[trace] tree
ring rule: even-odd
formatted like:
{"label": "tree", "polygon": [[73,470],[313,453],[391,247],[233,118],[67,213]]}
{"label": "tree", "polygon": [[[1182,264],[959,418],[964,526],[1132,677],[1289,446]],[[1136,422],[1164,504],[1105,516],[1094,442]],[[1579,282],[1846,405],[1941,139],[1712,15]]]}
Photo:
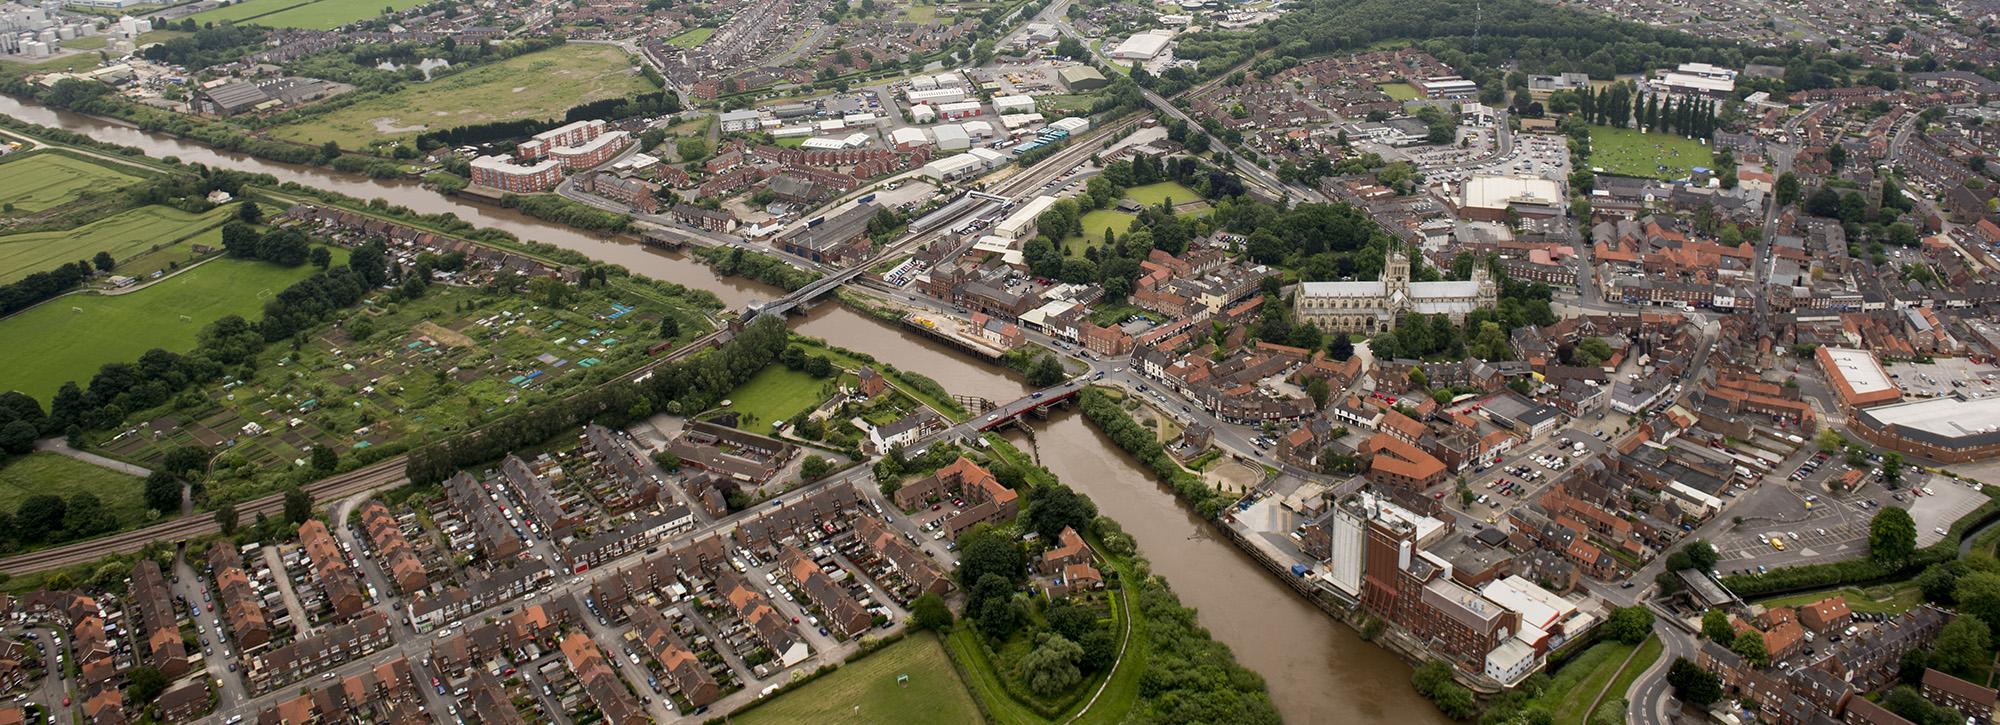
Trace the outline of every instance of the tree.
{"label": "tree", "polygon": [[935,593],[927,593],[920,596],[911,603],[912,625],[918,629],[927,629],[941,632],[949,629],[953,621],[953,615],[945,601]]}
{"label": "tree", "polygon": [[1623,697],[1612,697],[1604,700],[1592,714],[1589,720],[1589,725],[1623,725],[1629,704]]}
{"label": "tree", "polygon": [[1354,355],[1354,347],[1349,333],[1344,331],[1336,333],[1328,347],[1329,357],[1342,362],[1349,360]]}
{"label": "tree", "polygon": [[813,355],[807,357],[804,368],[805,373],[816,378],[828,378],[834,374],[834,369],[829,359],[822,355]]}
{"label": "tree", "polygon": [[1898,565],[1908,560],[1915,550],[1916,527],[1913,519],[1907,510],[1895,507],[1883,507],[1871,520],[1869,537],[1870,557],[1878,563],[1891,566]]}
{"label": "tree", "polygon": [[15,517],[16,531],[21,541],[30,543],[46,541],[52,535],[61,531],[68,505],[61,497],[51,494],[39,494],[24,499],[17,509]]}
{"label": "tree", "polygon": [[329,445],[318,445],[311,451],[311,469],[315,472],[323,475],[333,472],[338,466],[338,453]]}
{"label": "tree", "polygon": [[1886,487],[1893,490],[1899,487],[1903,465],[1903,460],[1901,454],[1894,451],[1883,453],[1880,472]]}
{"label": "tree", "polygon": [[1412,684],[1419,693],[1434,703],[1444,714],[1455,719],[1466,719],[1476,710],[1476,703],[1470,691],[1454,682],[1451,665],[1433,659],[1415,669],[1412,676]]}
{"label": "tree", "polygon": [[285,490],[283,502],[283,511],[286,521],[293,524],[302,524],[313,516],[314,503],[311,494],[296,485],[292,485]]}
{"label": "tree", "polygon": [[1668,681],[1681,699],[1700,707],[1705,707],[1719,700],[1724,695],[1719,677],[1683,657],[1677,657],[1671,666],[1668,675]]}
{"label": "tree", "polygon": [[1044,541],[1055,542],[1064,528],[1074,529],[1080,533],[1086,530],[1091,522],[1097,518],[1098,512],[1093,502],[1064,485],[1056,484],[1035,491],[1028,500],[1026,509],[1022,513],[1023,523],[1028,529],[1041,535]]}
{"label": "tree", "polygon": [[1991,627],[1996,621],[2000,621],[2000,573],[1981,571],[1975,571],[1959,577],[1954,596],[1961,611],[1984,620]]}
{"label": "tree", "polygon": [[226,536],[233,536],[239,525],[239,514],[233,504],[223,504],[215,509],[214,518],[222,534]]}
{"label": "tree", "polygon": [[1838,217],[1841,211],[1842,195],[1832,187],[1822,186],[1807,197],[1804,206],[1807,213],[1814,216],[1825,217]]}
{"label": "tree", "polygon": [[1316,377],[1307,383],[1306,388],[1307,395],[1314,401],[1315,408],[1323,408],[1331,392],[1329,386],[1324,378]]}
{"label": "tree", "polygon": [[141,665],[127,671],[129,689],[127,693],[136,703],[149,703],[163,693],[169,684],[168,678],[156,667]]}
{"label": "tree", "polygon": [[1738,634],[1731,645],[1730,649],[1746,661],[1757,667],[1763,667],[1769,663],[1769,655],[1761,632],[1753,629],[1748,629]]}
{"label": "tree", "polygon": [[1654,622],[1654,615],[1647,607],[1635,606],[1615,608],[1605,624],[1607,636],[1624,643],[1636,645],[1642,642],[1650,635]]}
{"label": "tree", "polygon": [[115,261],[110,253],[106,251],[100,251],[93,257],[92,264],[99,272],[108,272],[112,270],[115,265]]}
{"label": "tree", "polygon": [[253,200],[246,200],[237,208],[236,219],[248,224],[257,224],[262,222],[264,214],[260,205]]}
{"label": "tree", "polygon": [[1820,451],[1829,454],[1841,452],[1846,446],[1846,440],[1839,432],[1829,427],[1823,427],[1816,436],[1815,440]]}
{"label": "tree", "polygon": [[0,426],[0,453],[18,455],[27,453],[32,451],[39,431],[34,423],[24,420],[11,420]]}
{"label": "tree", "polygon": [[1727,613],[1720,609],[1711,609],[1704,613],[1702,624],[1702,633],[1704,637],[1716,642],[1733,642],[1734,631]]}
{"label": "tree", "polygon": [[801,479],[805,481],[815,481],[827,475],[832,467],[832,462],[828,459],[818,455],[808,455],[801,465]]}
{"label": "tree", "polygon": [[659,337],[666,339],[673,339],[680,335],[680,327],[677,319],[672,315],[663,315],[660,322],[659,329]]}
{"label": "tree", "polygon": [[1970,679],[1983,679],[1985,667],[1991,656],[1991,631],[1985,622],[1976,617],[1956,617],[1944,627],[1932,645],[1930,658],[1932,666],[1954,676]]}
{"label": "tree", "polygon": [[63,520],[64,536],[70,539],[80,539],[115,530],[119,525],[116,517],[97,495],[86,492],[78,492],[68,497],[65,502],[66,509]]}
{"label": "tree", "polygon": [[320,246],[316,246],[311,248],[308,256],[308,260],[311,265],[320,270],[325,270],[329,268],[332,260],[332,256],[330,252],[326,247]]}
{"label": "tree", "polygon": [[1790,172],[1785,172],[1779,176],[1775,184],[1774,193],[1776,202],[1781,206],[1787,206],[1798,200],[1800,192],[1800,182],[1797,176]]}
{"label": "tree", "polygon": [[1043,354],[1034,363],[1027,375],[1029,384],[1039,388],[1052,386],[1060,383],[1068,376],[1061,362],[1052,354]]}
{"label": "tree", "polygon": [[155,471],[147,477],[144,487],[144,499],[148,508],[169,515],[178,513],[181,508],[183,483],[172,474],[165,471]]}
{"label": "tree", "polygon": [[1904,718],[1917,725],[1957,725],[1962,719],[1956,711],[1933,703],[1926,699],[1913,687],[1905,685],[1895,688],[1882,698],[1881,703],[1883,708]]}
{"label": "tree", "polygon": [[168,451],[162,462],[163,470],[185,477],[206,472],[209,458],[207,453],[200,448],[190,445],[183,445]]}
{"label": "tree", "polygon": [[1006,584],[1020,580],[1025,561],[1021,551],[1012,539],[983,527],[977,527],[959,538],[960,552],[958,575],[961,586],[969,589],[988,574],[1001,576]]}
{"label": "tree", "polygon": [[1081,646],[1056,633],[1045,633],[1037,647],[1022,657],[1017,666],[1019,676],[1036,695],[1049,696],[1061,693],[1076,685],[1082,678],[1077,664],[1084,654]]}
{"label": "tree", "polygon": [[1945,606],[1952,606],[1955,602],[1954,596],[1958,578],[1967,572],[1964,563],[1958,560],[1951,560],[1930,565],[1916,578],[1916,583],[1923,594],[1925,601]]}

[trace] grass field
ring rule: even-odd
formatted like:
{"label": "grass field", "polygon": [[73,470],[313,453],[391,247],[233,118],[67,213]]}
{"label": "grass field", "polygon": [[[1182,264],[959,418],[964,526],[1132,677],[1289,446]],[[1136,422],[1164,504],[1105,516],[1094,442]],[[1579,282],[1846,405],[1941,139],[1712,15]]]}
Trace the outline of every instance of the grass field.
{"label": "grass field", "polygon": [[1899,614],[1915,607],[1922,602],[1922,592],[1913,584],[1905,583],[1864,588],[1851,587],[1783,596],[1757,602],[1767,607],[1791,607],[1812,603],[1836,594],[1844,594],[1852,612]]}
{"label": "grass field", "polygon": [[14,512],[24,499],[34,495],[48,493],[65,496],[75,493],[87,492],[96,495],[115,514],[122,525],[131,525],[143,522],[146,515],[142,497],[143,481],[139,479],[53,453],[37,452],[14,458],[0,466],[0,511]]}
{"label": "grass field", "polygon": [[137,181],[137,177],[96,163],[61,153],[40,152],[0,165],[0,203],[11,204],[14,214],[34,213],[75,200],[88,191],[104,192]]}
{"label": "grass field", "polygon": [[1378,88],[1394,100],[1400,101],[1417,99],[1422,97],[1421,92],[1411,85],[1406,83],[1390,83],[1386,84],[1379,84]]}
{"label": "grass field", "polygon": [[1645,178],[1675,179],[1685,177],[1694,166],[1708,167],[1712,165],[1712,155],[1709,147],[1695,140],[1663,133],[1642,133],[1633,129],[1622,129],[1603,126],[1591,126],[1591,152],[1589,163],[1610,173]]}
{"label": "grass field", "polygon": [[1084,232],[1083,236],[1072,236],[1063,240],[1063,246],[1076,256],[1081,256],[1086,248],[1092,245],[1102,245],[1105,231],[1110,228],[1119,237],[1125,236],[1131,224],[1138,219],[1135,215],[1113,210],[1101,209],[1086,213],[1082,218]]}
{"label": "grass field", "polygon": [[[1663,653],[1663,644],[1657,636],[1651,636],[1642,643],[1638,651],[1619,674],[1611,682],[1602,694],[1602,699],[1606,701],[1624,697],[1638,677],[1654,664]],[[1583,713],[1586,718],[1589,713]]]}
{"label": "grass field", "polygon": [[46,402],[65,380],[84,382],[106,362],[135,360],[146,351],[156,347],[180,353],[192,348],[201,327],[232,313],[253,320],[260,318],[264,300],[314,271],[309,265],[287,268],[256,261],[218,259],[138,291],[119,296],[71,295],[0,320],[0,338],[10,342],[0,348],[0,370],[7,371],[7,385]]}
{"label": "grass field", "polygon": [[385,7],[401,10],[421,4],[422,0],[377,0],[370,2],[358,0],[244,0],[239,2],[199,13],[193,16],[198,24],[227,20],[249,23],[276,28],[296,28],[326,30],[380,15]]}
{"label": "grass field", "polygon": [[1199,194],[1176,182],[1166,181],[1127,189],[1124,196],[1144,206],[1153,207],[1170,200],[1175,205],[1201,200]]}
{"label": "grass field", "polygon": [[88,35],[59,42],[62,47],[79,50],[92,50],[105,48],[108,44],[108,37],[101,35]]}
{"label": "grass field", "polygon": [[937,10],[935,5],[920,5],[912,3],[904,8],[905,19],[912,23],[928,25],[936,21]]}
{"label": "grass field", "polygon": [[685,49],[692,49],[699,46],[715,33],[716,29],[711,27],[697,27],[686,31],[667,40],[667,44]]}
{"label": "grass field", "polygon": [[[916,634],[843,666],[838,670],[731,719],[740,725],[764,723],[951,724],[977,722],[980,718],[965,684],[959,680],[936,637],[928,634]],[[907,683],[897,680],[907,675]]]}
{"label": "grass field", "polygon": [[449,75],[435,81],[411,84],[392,94],[369,99],[296,124],[271,129],[274,136],[315,145],[331,140],[348,149],[366,149],[373,141],[407,138],[435,126],[450,127],[524,118],[559,119],[567,108],[590,101],[654,91],[649,81],[633,71],[633,61],[615,46],[570,44]]}
{"label": "grass field", "polygon": [[1535,703],[1556,716],[1555,721],[1561,723],[1584,723],[1588,706],[1619,672],[1619,666],[1633,650],[1632,646],[1604,640],[1567,661],[1553,674],[1551,684],[1535,699]]}
{"label": "grass field", "polygon": [[[44,271],[65,263],[88,259],[102,250],[121,261],[221,225],[237,211],[233,204],[198,215],[163,206],[140,207],[68,230],[0,235],[0,283],[12,282],[34,272]],[[12,187],[0,182],[0,191]]]}
{"label": "grass field", "polygon": [[766,367],[748,381],[731,392],[727,398],[731,403],[730,409],[753,417],[750,425],[740,426],[745,430],[756,432],[769,432],[771,423],[785,421],[825,399],[820,390],[831,379],[823,380],[788,368],[781,364],[773,364]]}

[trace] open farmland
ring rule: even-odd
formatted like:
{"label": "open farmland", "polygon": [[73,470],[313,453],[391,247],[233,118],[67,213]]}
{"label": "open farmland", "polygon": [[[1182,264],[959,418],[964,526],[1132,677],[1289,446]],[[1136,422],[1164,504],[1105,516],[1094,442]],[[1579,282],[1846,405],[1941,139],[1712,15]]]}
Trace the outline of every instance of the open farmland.
{"label": "open farmland", "polygon": [[746,725],[762,723],[896,723],[902,725],[963,723],[981,720],[963,682],[958,677],[936,637],[921,632],[845,665],[836,671],[731,719]]}
{"label": "open farmland", "polygon": [[657,89],[634,69],[634,62],[618,46],[569,44],[450,74],[433,81],[409,84],[392,94],[371,98],[270,132],[279,138],[316,145],[332,140],[344,148],[362,149],[377,141],[407,139],[424,130],[530,118],[559,120],[568,108],[590,101],[648,93]]}
{"label": "open farmland", "polygon": [[12,282],[35,272],[49,270],[62,264],[89,259],[100,251],[109,252],[115,260],[123,261],[219,227],[236,213],[236,205],[226,205],[201,214],[192,214],[169,207],[156,205],[136,208],[68,230],[27,232],[0,236],[0,283]]}
{"label": "open farmland", "polygon": [[64,381],[75,380],[82,384],[106,362],[132,361],[153,347],[181,353],[192,349],[201,328],[232,313],[253,320],[260,318],[264,301],[314,271],[309,265],[289,268],[262,262],[219,258],[144,288],[122,295],[81,294],[64,296],[0,321],[0,338],[10,342],[0,348],[0,370],[8,370],[8,385],[46,402]]}
{"label": "open farmland", "polygon": [[275,28],[330,29],[380,15],[385,7],[400,11],[421,4],[421,0],[243,0],[196,14],[193,18],[201,24],[226,20]]}
{"label": "open farmland", "polygon": [[0,203],[11,206],[9,216],[37,212],[76,200],[88,192],[102,192],[120,187],[138,180],[135,176],[99,164],[62,153],[40,152],[26,155],[0,166],[0,199]]}

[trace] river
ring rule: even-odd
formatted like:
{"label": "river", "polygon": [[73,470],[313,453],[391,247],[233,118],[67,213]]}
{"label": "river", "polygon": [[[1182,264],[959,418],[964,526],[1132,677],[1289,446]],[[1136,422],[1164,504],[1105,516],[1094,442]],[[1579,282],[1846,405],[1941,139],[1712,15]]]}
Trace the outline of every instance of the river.
{"label": "river", "polygon": [[[1040,462],[1094,501],[1133,536],[1157,573],[1165,577],[1186,604],[1199,609],[1199,621],[1232,649],[1241,662],[1266,677],[1274,701],[1287,722],[1444,722],[1435,709],[1418,697],[1408,683],[1410,669],[1388,652],[1360,640],[1350,629],[1327,618],[1267,574],[1183,506],[1076,414],[1067,412],[1037,426]],[[706,266],[686,257],[546,223],[507,210],[442,196],[408,180],[379,180],[320,168],[282,164],[215,149],[96,117],[59,111],[0,95],[0,113],[144,150],[148,155],[259,173],[364,199],[378,198],[427,214],[449,212],[473,224],[506,230],[525,240],[551,243],[656,279],[713,291],[732,309],[782,292],[753,282],[717,278]],[[794,326],[799,332],[875,356],[879,361],[934,378],[952,392],[1001,402],[1019,397],[1028,387],[1007,370],[836,304],[822,302]]]}

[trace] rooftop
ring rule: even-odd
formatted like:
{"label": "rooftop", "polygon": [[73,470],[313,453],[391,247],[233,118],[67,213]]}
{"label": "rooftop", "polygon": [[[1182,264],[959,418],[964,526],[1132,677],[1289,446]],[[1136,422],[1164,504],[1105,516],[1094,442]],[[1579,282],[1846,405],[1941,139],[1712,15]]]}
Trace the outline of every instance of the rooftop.
{"label": "rooftop", "polygon": [[1828,359],[1857,395],[1895,389],[1886,372],[1874,355],[1866,351],[1844,348],[1824,348]]}

